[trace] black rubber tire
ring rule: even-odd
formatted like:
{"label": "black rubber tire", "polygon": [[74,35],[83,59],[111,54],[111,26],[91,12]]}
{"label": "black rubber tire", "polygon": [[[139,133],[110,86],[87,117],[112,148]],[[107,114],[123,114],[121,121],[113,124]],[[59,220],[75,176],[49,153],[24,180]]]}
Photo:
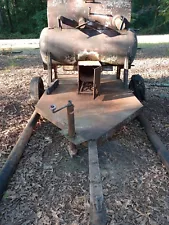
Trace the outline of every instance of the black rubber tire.
{"label": "black rubber tire", "polygon": [[145,88],[146,90],[145,86],[144,79],[138,74],[134,75],[131,78],[131,80],[129,84],[129,89],[133,91],[133,93],[137,98],[140,102],[141,100],[141,102],[146,100],[145,93]]}
{"label": "black rubber tire", "polygon": [[38,102],[39,98],[40,99],[44,92],[44,86],[43,81],[41,77],[34,77],[31,79],[30,86],[30,94],[31,98],[35,103]]}

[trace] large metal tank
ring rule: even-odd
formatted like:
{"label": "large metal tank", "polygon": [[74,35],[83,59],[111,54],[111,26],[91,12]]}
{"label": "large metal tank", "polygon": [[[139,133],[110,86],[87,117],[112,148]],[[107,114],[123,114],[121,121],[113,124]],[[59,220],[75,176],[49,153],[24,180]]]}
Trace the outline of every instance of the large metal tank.
{"label": "large metal tank", "polygon": [[131,16],[131,0],[48,0],[48,4],[47,9],[48,13],[48,27],[43,29],[40,36],[40,50],[43,62],[47,65],[47,55],[50,51],[53,64],[72,65],[76,65],[78,61],[87,60],[99,61],[103,64],[120,65],[124,65],[125,58],[128,57],[130,66],[134,59],[137,48],[137,40],[135,32],[129,29]]}

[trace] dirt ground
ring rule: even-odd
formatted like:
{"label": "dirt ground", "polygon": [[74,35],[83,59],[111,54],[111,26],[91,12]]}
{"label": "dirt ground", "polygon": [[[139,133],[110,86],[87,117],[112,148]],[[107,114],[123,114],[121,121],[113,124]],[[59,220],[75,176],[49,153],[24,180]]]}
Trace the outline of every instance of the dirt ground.
{"label": "dirt ground", "polygon": [[[26,148],[23,156],[4,196],[0,204],[0,225],[87,225],[89,216],[89,193],[88,170],[88,157],[87,150],[84,146],[79,146],[79,155],[71,160],[67,151],[68,142],[59,132],[58,128],[43,119],[38,124],[36,130]],[[113,135],[112,140],[99,147],[99,156],[101,172],[103,184],[103,189],[107,211],[109,225],[169,225],[169,176],[166,170],[154,152],[152,147],[146,136],[144,131],[136,120],[133,120]],[[0,56],[0,166],[1,169],[34,109],[33,105],[29,97],[29,85],[30,81],[33,76],[41,76],[46,83],[47,72],[43,70],[41,60],[39,55],[32,52],[32,54],[12,54]],[[161,45],[144,46],[138,50],[137,57],[131,70],[130,75],[138,73],[142,75],[145,79],[146,85],[146,93],[147,101],[144,107],[144,113],[169,150],[169,88],[163,87],[151,86],[157,83],[169,83],[169,44]]]}

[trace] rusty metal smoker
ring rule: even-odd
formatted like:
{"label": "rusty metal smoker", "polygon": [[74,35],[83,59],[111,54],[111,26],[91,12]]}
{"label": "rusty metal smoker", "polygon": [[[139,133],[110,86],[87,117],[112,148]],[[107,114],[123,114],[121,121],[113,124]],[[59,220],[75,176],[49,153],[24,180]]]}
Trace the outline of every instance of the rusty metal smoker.
{"label": "rusty metal smoker", "polygon": [[[129,29],[131,16],[131,0],[47,0],[48,27],[43,29],[40,36],[40,51],[45,69],[48,69],[48,88],[42,96],[43,82],[39,77],[32,80],[32,91],[38,98],[42,95],[36,106],[36,111],[61,129],[61,133],[70,141],[69,152],[72,155],[78,153],[75,146],[84,142],[88,142],[90,193],[90,219],[92,225],[106,225],[106,208],[104,202],[103,192],[99,164],[97,145],[100,140],[105,137],[117,128],[122,122],[135,117],[138,113],[142,105],[132,94],[127,92],[128,86],[128,72],[135,57],[137,46],[137,40],[135,32]],[[57,65],[72,65],[78,72],[78,76],[71,79],[67,78],[63,79],[57,75]],[[101,73],[105,66],[117,67],[116,79],[108,78],[108,76],[103,77]],[[124,69],[123,84],[120,79],[121,69]]]}
{"label": "rusty metal smoker", "polygon": [[[128,75],[128,69],[130,68],[135,56],[137,48],[137,40],[135,32],[129,29],[131,16],[131,0],[82,0],[48,0],[47,12],[48,18],[48,27],[43,29],[40,36],[40,52],[45,68],[49,68],[49,84],[52,80],[52,67],[55,73],[55,79],[57,76],[57,65],[73,65],[78,67],[79,75],[79,85],[78,92],[83,92],[87,83],[94,80],[94,74],[97,67],[103,67],[107,65],[117,66],[117,79],[120,79],[120,72],[124,67],[124,86],[127,87]],[[100,92],[99,89],[100,79],[96,79],[96,88],[95,92]],[[97,70],[98,75],[101,71],[101,68]],[[96,97],[96,93],[95,93],[94,98]]]}
{"label": "rusty metal smoker", "polygon": [[[97,145],[111,135],[117,129],[122,125],[137,116],[140,122],[145,128],[148,137],[169,171],[169,156],[166,148],[142,114],[138,116],[143,105],[140,102],[132,93],[127,90],[128,84],[128,72],[134,59],[137,48],[137,40],[134,31],[129,29],[131,13],[131,0],[48,0],[48,27],[43,29],[40,38],[40,51],[45,69],[48,69],[48,87],[45,92],[43,82],[40,77],[34,77],[31,81],[30,87],[31,95],[35,97],[38,102],[35,107],[35,111],[8,158],[0,173],[0,199],[2,198],[8,184],[10,178],[14,172],[21,157],[35,125],[41,115],[61,129],[61,133],[69,140],[70,144],[69,154],[77,152],[75,146],[88,141],[89,174],[90,188],[90,225],[106,225],[106,212],[100,171]],[[78,70],[78,76],[61,78],[57,73],[57,65],[74,65]],[[113,75],[109,76],[101,75],[102,69],[107,66],[117,66],[117,73],[115,79]],[[121,69],[124,69],[123,84],[120,79]]]}
{"label": "rusty metal smoker", "polygon": [[[90,219],[92,225],[106,225],[106,210],[104,202],[97,147],[97,143],[100,137],[104,135],[107,131],[111,131],[120,124],[128,117],[135,117],[142,105],[135,97],[127,93],[124,89],[128,89],[128,72],[135,57],[137,49],[137,40],[135,32],[130,29],[131,9],[131,0],[48,0],[47,5],[48,27],[43,29],[40,36],[40,52],[44,66],[44,69],[48,69],[48,89],[36,105],[37,112],[59,127],[70,142],[70,146],[69,153],[76,153],[75,145],[88,141],[90,193]],[[63,82],[60,86],[57,71],[57,65],[72,65],[78,72],[77,82],[75,81],[67,85]],[[117,67],[116,79],[120,82],[112,82],[112,80],[102,82],[101,73],[105,66]],[[123,82],[122,86],[120,80],[121,69],[124,69]],[[71,99],[73,103],[63,106],[63,101]],[[67,114],[59,112],[67,106]],[[52,113],[49,109],[49,103],[52,108]],[[41,81],[37,79],[40,88]],[[93,93],[93,98],[87,95]],[[64,127],[67,119],[67,128]],[[57,111],[55,103],[59,108]],[[114,95],[119,96],[114,99]]]}

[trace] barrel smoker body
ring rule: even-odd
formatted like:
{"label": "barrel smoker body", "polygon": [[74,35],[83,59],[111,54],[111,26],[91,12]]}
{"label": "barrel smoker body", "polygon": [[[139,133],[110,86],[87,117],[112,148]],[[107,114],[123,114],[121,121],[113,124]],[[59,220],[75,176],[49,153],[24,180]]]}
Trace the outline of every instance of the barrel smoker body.
{"label": "barrel smoker body", "polygon": [[124,65],[126,56],[128,59],[128,63],[129,69],[135,57],[137,46],[137,40],[135,32],[129,29],[131,16],[131,0],[87,0],[48,0],[47,6],[48,14],[48,27],[43,29],[40,36],[40,49],[41,55],[44,65],[48,65],[48,53],[51,53],[51,61],[52,65],[78,65],[78,61],[99,61],[102,66],[105,65],[121,66],[122,69]]}

